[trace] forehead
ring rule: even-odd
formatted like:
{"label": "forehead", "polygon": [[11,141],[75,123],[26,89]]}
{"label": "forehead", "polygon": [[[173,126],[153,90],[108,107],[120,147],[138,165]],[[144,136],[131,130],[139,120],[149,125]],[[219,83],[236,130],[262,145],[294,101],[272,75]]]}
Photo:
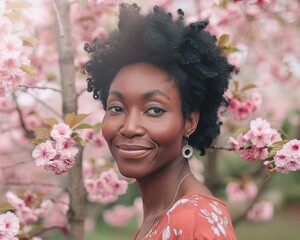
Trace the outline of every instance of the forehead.
{"label": "forehead", "polygon": [[168,91],[175,91],[179,94],[178,90],[173,79],[163,70],[151,64],[147,63],[136,63],[124,67],[117,73],[110,87],[110,90],[130,90],[138,92],[145,91],[148,89],[158,89]]}

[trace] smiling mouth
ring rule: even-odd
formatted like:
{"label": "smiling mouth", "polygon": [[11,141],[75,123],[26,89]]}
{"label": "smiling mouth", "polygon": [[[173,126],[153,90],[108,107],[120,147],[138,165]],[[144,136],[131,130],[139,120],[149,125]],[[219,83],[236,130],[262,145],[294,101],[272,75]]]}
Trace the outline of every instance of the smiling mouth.
{"label": "smiling mouth", "polygon": [[119,156],[126,159],[136,159],[144,157],[152,151],[154,149],[151,147],[144,146],[138,145],[120,144],[117,144],[116,147],[117,147]]}

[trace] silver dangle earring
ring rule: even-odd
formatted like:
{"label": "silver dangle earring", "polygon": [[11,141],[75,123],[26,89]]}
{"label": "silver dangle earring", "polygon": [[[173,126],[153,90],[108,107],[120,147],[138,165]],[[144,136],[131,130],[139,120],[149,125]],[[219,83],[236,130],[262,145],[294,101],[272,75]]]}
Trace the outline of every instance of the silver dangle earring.
{"label": "silver dangle earring", "polygon": [[193,147],[188,144],[189,140],[189,134],[186,139],[186,144],[183,146],[182,151],[182,156],[187,159],[190,159],[193,155]]}

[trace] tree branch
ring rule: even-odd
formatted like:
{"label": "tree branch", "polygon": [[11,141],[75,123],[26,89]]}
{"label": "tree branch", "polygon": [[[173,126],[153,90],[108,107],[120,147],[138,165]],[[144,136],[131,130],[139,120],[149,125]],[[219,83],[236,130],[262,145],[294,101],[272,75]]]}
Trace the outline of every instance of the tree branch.
{"label": "tree branch", "polygon": [[21,124],[21,128],[24,130],[26,138],[31,139],[35,138],[35,135],[33,130],[31,130],[27,129],[21,110],[17,101],[17,100],[15,101],[16,105],[16,109],[18,113],[19,119]]}
{"label": "tree branch", "polygon": [[[70,23],[70,8],[68,0],[54,0],[53,3],[57,16],[57,23],[59,30],[57,35],[60,67],[60,74],[62,94],[62,104],[63,102],[62,110],[64,116],[69,113],[77,113],[77,97],[75,87],[74,47],[72,46]],[[77,155],[75,163],[68,173],[68,189],[70,196],[70,208],[69,221],[70,225],[69,236],[69,240],[83,240],[84,238],[85,201],[85,193],[82,175],[82,157],[83,147],[78,145],[79,151]]]}
{"label": "tree branch", "polygon": [[54,88],[50,87],[38,86],[33,86],[19,85],[19,88],[25,88],[26,90],[31,89],[47,90],[50,90],[61,93],[61,90]]}

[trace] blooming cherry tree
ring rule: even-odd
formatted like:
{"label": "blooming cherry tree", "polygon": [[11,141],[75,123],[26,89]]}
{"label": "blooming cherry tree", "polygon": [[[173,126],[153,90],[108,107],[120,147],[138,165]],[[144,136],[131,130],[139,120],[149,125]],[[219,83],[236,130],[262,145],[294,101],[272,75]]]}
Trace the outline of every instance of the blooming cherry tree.
{"label": "blooming cherry tree", "polygon": [[[56,228],[67,234],[70,239],[82,240],[84,234],[85,208],[98,204],[103,205],[103,210],[95,213],[100,214],[109,225],[125,226],[132,217],[141,215],[142,209],[141,199],[137,199],[132,206],[117,205],[108,210],[107,203],[111,204],[127,191],[132,181],[120,176],[112,158],[109,154],[101,132],[101,121],[104,111],[99,103],[92,104],[90,96],[85,95],[86,77],[79,71],[88,58],[83,49],[84,44],[92,41],[95,37],[104,38],[115,26],[119,1],[80,0],[76,1],[31,1],[41,8],[37,11],[26,1],[0,0],[0,147],[1,173],[0,178],[4,201],[10,204],[0,216],[0,239],[16,240],[19,235],[24,239],[40,239],[45,231]],[[191,1],[185,16],[187,22],[202,19],[210,19],[209,31],[216,35],[220,47],[237,70],[224,97],[228,100],[228,107],[219,112],[223,123],[222,135],[211,148],[215,154],[209,153],[209,161],[199,164],[191,162],[192,171],[216,193],[224,186],[229,204],[244,206],[249,203],[234,220],[244,216],[253,221],[265,221],[272,218],[274,210],[270,202],[258,201],[263,189],[263,184],[255,184],[266,180],[265,168],[269,170],[269,176],[277,172],[284,174],[300,170],[300,134],[288,137],[280,130],[282,123],[287,123],[295,130],[299,129],[299,113],[294,109],[299,109],[300,103],[299,94],[293,90],[299,86],[300,35],[296,25],[299,20],[299,4],[296,0],[286,1],[264,0],[241,0],[221,1]],[[218,149],[234,152],[248,164],[258,165],[260,175],[239,172],[227,181],[217,170],[220,160]],[[170,0],[144,1],[145,9],[155,4],[162,5],[172,13],[178,8],[176,1]],[[40,222],[41,231],[33,231]],[[217,235],[222,230],[214,227]],[[89,116],[77,112],[90,112]],[[46,20],[40,22],[40,14]],[[53,31],[55,23],[58,31]],[[217,146],[223,142],[224,146]]]}

